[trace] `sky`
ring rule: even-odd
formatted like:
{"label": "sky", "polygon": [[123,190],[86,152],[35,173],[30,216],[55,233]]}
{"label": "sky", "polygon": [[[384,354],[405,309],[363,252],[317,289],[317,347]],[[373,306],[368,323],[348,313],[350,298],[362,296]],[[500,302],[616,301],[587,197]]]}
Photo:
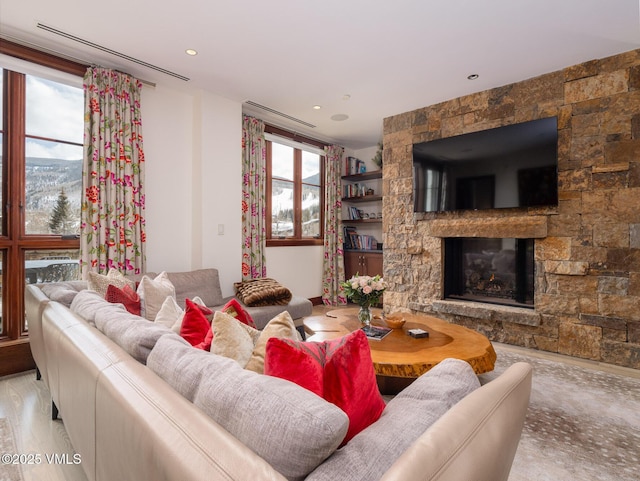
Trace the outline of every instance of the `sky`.
{"label": "sky", "polygon": [[[26,134],[79,143],[79,146],[36,140],[28,140],[26,148],[26,156],[70,160],[82,159],[84,104],[83,89],[52,81],[39,77],[27,75],[27,90]],[[2,79],[0,75],[0,90],[2,86]],[[0,107],[3,101],[0,97]],[[2,141],[0,137],[0,147]]]}

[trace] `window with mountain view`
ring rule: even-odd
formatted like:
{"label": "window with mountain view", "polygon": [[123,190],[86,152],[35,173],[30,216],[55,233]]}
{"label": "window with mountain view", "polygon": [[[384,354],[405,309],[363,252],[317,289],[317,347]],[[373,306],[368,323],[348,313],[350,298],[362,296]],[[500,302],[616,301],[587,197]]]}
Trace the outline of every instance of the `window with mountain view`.
{"label": "window with mountain view", "polygon": [[268,245],[314,244],[322,240],[322,214],[323,194],[322,165],[323,157],[318,153],[271,140],[267,142],[267,219],[269,219],[267,230]]}
{"label": "window with mountain view", "polygon": [[[0,39],[0,53],[7,55],[0,59],[0,157],[2,186],[0,201],[0,349],[11,354],[0,354],[8,362],[0,364],[0,375],[32,367],[27,339],[28,327],[24,313],[24,293],[26,284],[79,279],[80,200],[82,187],[84,104],[82,79],[86,66],[58,58]],[[34,63],[26,62],[24,58],[32,58]]]}

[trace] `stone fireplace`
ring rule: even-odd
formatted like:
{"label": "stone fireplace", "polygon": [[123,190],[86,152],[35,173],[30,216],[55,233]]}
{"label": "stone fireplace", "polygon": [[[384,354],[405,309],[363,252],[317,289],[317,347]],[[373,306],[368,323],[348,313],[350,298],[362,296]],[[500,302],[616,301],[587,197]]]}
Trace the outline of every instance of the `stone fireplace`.
{"label": "stone fireplace", "polygon": [[[384,120],[383,207],[384,275],[389,287],[385,293],[385,309],[424,312],[478,330],[492,340],[640,369],[640,49],[608,58],[596,60],[514,84],[458,98],[388,118]],[[558,206],[435,213],[413,213],[412,146],[417,143],[549,116],[558,118]],[[507,274],[496,280],[497,268],[513,257],[534,267],[511,280],[511,268],[502,271]],[[472,270],[463,263],[468,245],[477,247],[481,257],[465,256],[478,267]],[[451,254],[462,259],[455,274],[447,274]],[[501,300],[507,291],[518,291],[513,300]]]}

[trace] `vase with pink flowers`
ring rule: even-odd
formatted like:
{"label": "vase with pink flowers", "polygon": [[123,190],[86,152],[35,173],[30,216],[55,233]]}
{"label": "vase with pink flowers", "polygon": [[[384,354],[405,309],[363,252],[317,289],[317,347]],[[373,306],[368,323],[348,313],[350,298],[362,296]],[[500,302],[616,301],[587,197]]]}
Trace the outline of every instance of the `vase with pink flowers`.
{"label": "vase with pink flowers", "polygon": [[369,328],[371,323],[371,312],[370,307],[378,304],[386,287],[384,280],[380,275],[372,276],[361,276],[357,274],[343,283],[342,286],[348,299],[360,306],[358,318],[365,328]]}

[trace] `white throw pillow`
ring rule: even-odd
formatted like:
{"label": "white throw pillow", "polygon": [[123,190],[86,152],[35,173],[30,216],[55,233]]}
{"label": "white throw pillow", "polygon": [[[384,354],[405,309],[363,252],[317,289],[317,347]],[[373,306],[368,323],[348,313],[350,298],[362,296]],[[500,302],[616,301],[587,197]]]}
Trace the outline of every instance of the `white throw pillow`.
{"label": "white throw pillow", "polygon": [[145,275],[142,278],[139,285],[137,291],[141,301],[141,316],[149,320],[154,321],[157,314],[160,310],[164,302],[169,295],[175,299],[175,288],[169,279],[166,272],[161,272],[154,280]]}
{"label": "white throw pillow", "polygon": [[171,296],[167,296],[156,316],[154,322],[167,326],[169,328],[173,328],[177,321],[182,319],[184,312],[182,308],[178,304],[175,298]]}

